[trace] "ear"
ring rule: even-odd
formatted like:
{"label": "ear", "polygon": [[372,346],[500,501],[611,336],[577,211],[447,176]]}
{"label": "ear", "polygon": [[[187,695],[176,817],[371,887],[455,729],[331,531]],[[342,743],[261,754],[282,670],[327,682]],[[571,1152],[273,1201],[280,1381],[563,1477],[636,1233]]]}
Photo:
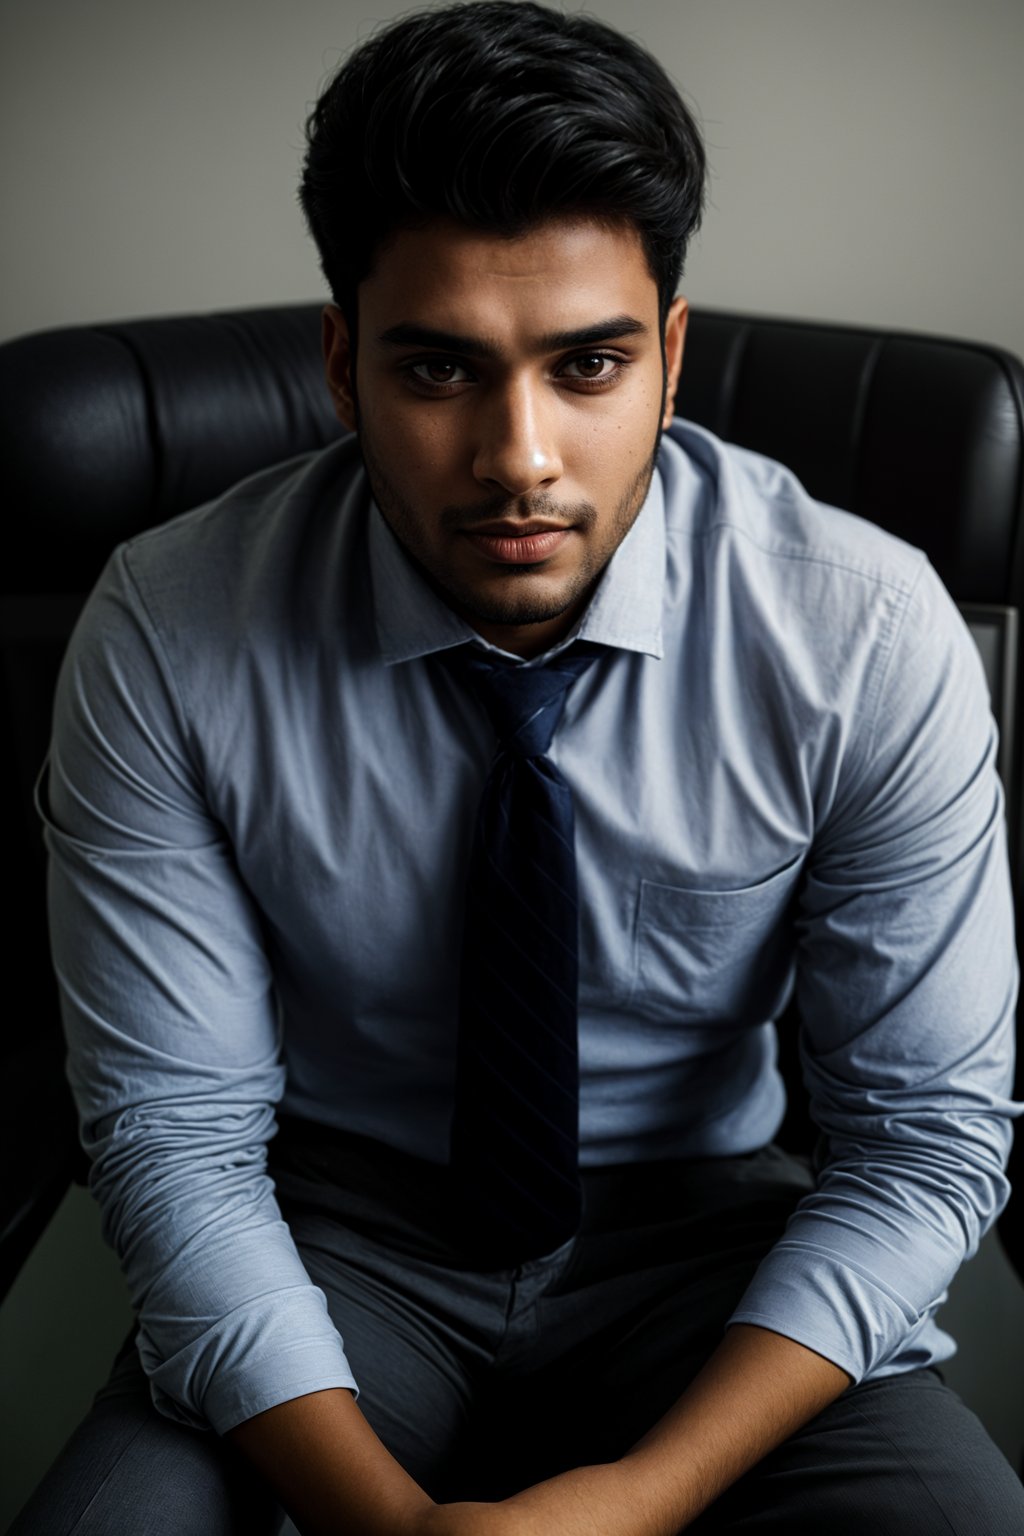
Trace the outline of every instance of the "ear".
{"label": "ear", "polygon": [[665,408],[662,426],[666,430],[671,424],[674,413],[675,397],[681,370],[684,345],[688,316],[688,303],[684,297],[678,296],[670,307],[666,321],[665,334],[666,385]]}
{"label": "ear", "polygon": [[354,361],[347,321],[339,308],[332,304],[325,307],[322,314],[322,347],[327,383],[336,415],[342,425],[355,432],[357,420],[355,400]]}

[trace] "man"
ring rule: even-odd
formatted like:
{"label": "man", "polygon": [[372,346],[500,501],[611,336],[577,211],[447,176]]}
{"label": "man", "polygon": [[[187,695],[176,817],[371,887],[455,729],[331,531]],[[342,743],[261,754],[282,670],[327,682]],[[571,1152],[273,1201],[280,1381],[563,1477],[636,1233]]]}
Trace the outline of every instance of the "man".
{"label": "man", "polygon": [[[117,552],[79,629],[63,674],[48,785],[54,931],[76,1089],[96,1190],[139,1308],[138,1357],[129,1353],[20,1530],[259,1530],[271,1519],[249,1464],[306,1532],[656,1536],[681,1530],[1010,1531],[1024,1510],[1014,1475],[931,1367],[952,1349],[932,1318],[948,1281],[1004,1202],[1015,972],[1000,800],[980,664],[950,602],[918,552],[811,501],[783,469],[671,420],[687,316],[675,282],[702,203],[704,157],[693,121],[650,56],[591,19],[489,2],[407,18],[355,53],[313,112],[302,198],[335,300],[323,317],[327,381],[349,440],[273,471]],[[771,1023],[796,978],[812,1107],[828,1142],[815,1175],[770,1145],[783,1111]]]}

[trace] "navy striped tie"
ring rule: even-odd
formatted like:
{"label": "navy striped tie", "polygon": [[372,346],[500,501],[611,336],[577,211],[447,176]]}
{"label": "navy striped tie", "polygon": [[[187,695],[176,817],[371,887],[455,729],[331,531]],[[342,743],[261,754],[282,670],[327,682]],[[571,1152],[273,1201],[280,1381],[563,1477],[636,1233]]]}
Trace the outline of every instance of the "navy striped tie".
{"label": "navy striped tie", "polygon": [[569,785],[546,755],[572,683],[595,658],[596,650],[579,643],[542,667],[515,666],[467,648],[445,654],[444,662],[468,682],[487,711],[499,743],[483,790],[470,862],[463,947],[455,1105],[450,1158],[460,1200],[463,1247],[480,1263],[504,1268],[553,1251],[577,1231],[581,1208],[578,1156],[577,951],[578,919],[573,807]]}

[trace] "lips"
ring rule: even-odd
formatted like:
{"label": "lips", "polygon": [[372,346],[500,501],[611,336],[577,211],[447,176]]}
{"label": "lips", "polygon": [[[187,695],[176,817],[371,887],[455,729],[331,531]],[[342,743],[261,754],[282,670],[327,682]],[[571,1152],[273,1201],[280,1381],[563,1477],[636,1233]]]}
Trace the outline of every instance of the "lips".
{"label": "lips", "polygon": [[571,527],[536,522],[485,525],[483,529],[467,530],[466,535],[472,544],[486,557],[498,563],[511,564],[535,564],[550,558],[572,533]]}

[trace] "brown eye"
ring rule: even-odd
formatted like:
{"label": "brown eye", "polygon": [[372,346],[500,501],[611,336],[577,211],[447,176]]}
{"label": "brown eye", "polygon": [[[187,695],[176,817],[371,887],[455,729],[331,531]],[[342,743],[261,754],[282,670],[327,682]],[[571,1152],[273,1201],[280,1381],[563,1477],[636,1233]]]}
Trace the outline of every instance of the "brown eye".
{"label": "brown eye", "polygon": [[615,381],[626,365],[623,360],[605,353],[593,353],[580,355],[567,361],[561,370],[562,376],[571,381],[609,384]]}
{"label": "brown eye", "polygon": [[462,366],[448,359],[438,358],[421,361],[410,366],[409,371],[412,377],[421,384],[443,387],[453,384],[465,382],[468,378],[466,371]]}

